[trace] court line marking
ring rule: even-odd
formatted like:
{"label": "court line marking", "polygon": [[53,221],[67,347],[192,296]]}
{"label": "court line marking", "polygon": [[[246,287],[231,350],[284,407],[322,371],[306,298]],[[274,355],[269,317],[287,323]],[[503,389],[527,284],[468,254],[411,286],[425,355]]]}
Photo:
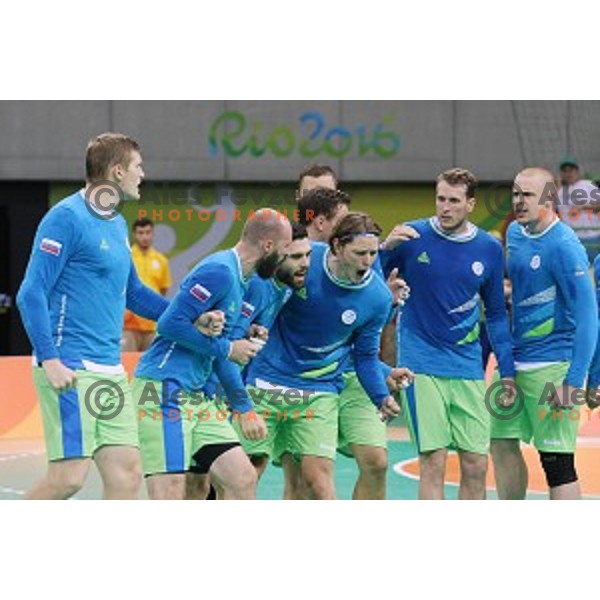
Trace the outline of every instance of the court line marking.
{"label": "court line marking", "polygon": [[[406,465],[410,463],[418,462],[418,457],[407,459],[396,463],[392,466],[392,470],[397,474],[418,482],[421,478],[405,470]],[[537,495],[545,495],[548,493],[535,490],[531,490],[528,488],[526,493]],[[600,497],[596,495],[582,493],[581,496],[586,498],[595,499],[599,499]],[[455,487],[459,487],[459,484],[455,482],[444,481],[444,485],[447,485]],[[497,488],[495,487],[486,485],[486,490],[497,493]],[[448,456],[455,454],[458,452],[449,451]]]}
{"label": "court line marking", "polygon": [[[31,457],[45,454],[45,451],[33,451],[35,452],[14,453],[12,454],[0,455],[0,462],[8,462]],[[13,495],[22,496],[26,494],[26,490],[21,490],[14,488],[10,487],[0,486],[0,493]]]}

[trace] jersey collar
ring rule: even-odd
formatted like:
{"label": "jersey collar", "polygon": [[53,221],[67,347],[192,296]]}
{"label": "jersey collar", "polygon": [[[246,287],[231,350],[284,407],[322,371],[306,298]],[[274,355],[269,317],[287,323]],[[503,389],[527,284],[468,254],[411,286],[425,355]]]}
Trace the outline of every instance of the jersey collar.
{"label": "jersey collar", "polygon": [[478,229],[472,222],[468,222],[468,229],[465,233],[457,234],[449,234],[443,231],[443,230],[439,224],[439,220],[436,215],[429,219],[429,223],[435,233],[448,240],[453,242],[464,243],[470,241],[476,237]]}
{"label": "jersey collar", "polygon": [[560,220],[557,216],[550,224],[548,227],[541,232],[537,233],[532,233],[528,232],[524,226],[519,225],[524,235],[532,239],[536,239],[541,237],[545,235],[555,227],[559,222]]}
{"label": "jersey collar", "polygon": [[240,256],[239,255],[235,248],[230,249],[234,255],[238,269],[238,273],[240,280],[244,286],[247,284],[250,278],[244,278],[243,273]]}
{"label": "jersey collar", "polygon": [[361,289],[367,286],[370,282],[373,276],[373,270],[371,267],[360,282],[354,283],[342,280],[335,276],[330,270],[327,264],[327,259],[331,251],[328,247],[323,254],[323,267],[324,271],[331,282],[340,287],[347,289]]}

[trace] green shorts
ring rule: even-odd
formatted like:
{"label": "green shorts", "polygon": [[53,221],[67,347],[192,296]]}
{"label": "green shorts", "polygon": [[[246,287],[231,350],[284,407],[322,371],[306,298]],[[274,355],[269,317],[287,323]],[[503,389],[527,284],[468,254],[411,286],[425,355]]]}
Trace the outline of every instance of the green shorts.
{"label": "green shorts", "polygon": [[417,374],[413,383],[402,394],[403,399],[404,415],[408,423],[412,439],[420,453],[446,448],[455,448],[459,450],[481,454],[487,454],[489,450],[490,416],[485,405],[485,386],[483,380],[466,380]]}
{"label": "green shorts", "polygon": [[580,422],[580,405],[566,410],[550,408],[546,401],[552,387],[560,388],[570,367],[570,362],[562,362],[536,369],[518,371],[515,380],[518,388],[522,393],[522,400],[517,399],[514,409],[504,418],[492,418],[491,439],[519,439],[527,443],[533,443],[536,449],[546,452],[571,453],[575,452],[578,427]]}
{"label": "green shorts", "polygon": [[238,437],[229,420],[229,414],[225,406],[208,400],[199,392],[191,394],[178,390],[172,383],[139,378],[135,378],[132,385],[134,401],[137,407],[140,447],[144,472],[145,476],[169,473],[182,473],[189,470],[194,456],[206,446],[227,443],[239,443]]}
{"label": "green shorts", "polygon": [[48,460],[53,461],[67,459],[92,457],[97,450],[103,446],[110,445],[139,447],[134,405],[132,399],[130,386],[126,374],[114,375],[100,374],[80,369],[76,370],[76,387],[60,394],[52,387],[42,367],[33,367],[33,378],[39,399],[44,429]]}
{"label": "green shorts", "polygon": [[353,444],[387,448],[387,431],[386,424],[381,421],[378,411],[361,385],[355,373],[343,373],[344,387],[339,399],[339,410],[338,451],[347,456],[353,456],[351,447]]}
{"label": "green shorts", "polygon": [[335,459],[338,430],[338,394],[323,392],[306,393],[300,402],[287,403],[284,395],[277,390],[263,390],[249,385],[249,391],[254,401],[256,413],[263,417],[268,429],[268,434],[265,439],[257,441],[248,440],[243,437],[239,421],[235,417],[233,422],[243,447],[249,456],[267,456],[277,462],[283,453],[290,452],[298,461],[303,455],[316,456]]}

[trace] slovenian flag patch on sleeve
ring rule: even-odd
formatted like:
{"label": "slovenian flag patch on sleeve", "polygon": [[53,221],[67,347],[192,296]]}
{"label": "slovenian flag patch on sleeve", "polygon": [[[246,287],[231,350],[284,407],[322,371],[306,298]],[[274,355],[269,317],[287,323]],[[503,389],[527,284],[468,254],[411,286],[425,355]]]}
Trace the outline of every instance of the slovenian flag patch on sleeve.
{"label": "slovenian flag patch on sleeve", "polygon": [[51,254],[55,256],[59,256],[62,248],[62,244],[56,241],[49,238],[43,238],[40,245],[40,249],[45,252]]}
{"label": "slovenian flag patch on sleeve", "polygon": [[205,302],[212,296],[211,292],[201,285],[196,283],[190,290],[190,294],[200,301]]}
{"label": "slovenian flag patch on sleeve", "polygon": [[242,304],[241,310],[241,314],[245,317],[247,318],[251,317],[255,310],[255,307],[251,304],[245,301]]}

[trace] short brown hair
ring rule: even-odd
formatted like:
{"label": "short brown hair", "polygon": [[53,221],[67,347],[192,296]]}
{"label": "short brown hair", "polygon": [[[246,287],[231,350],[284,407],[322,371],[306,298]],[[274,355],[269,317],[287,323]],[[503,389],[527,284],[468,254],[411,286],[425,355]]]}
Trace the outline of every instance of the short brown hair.
{"label": "short brown hair", "polygon": [[343,246],[351,242],[356,236],[363,235],[370,235],[378,237],[382,234],[382,230],[372,217],[364,213],[356,212],[350,212],[336,225],[329,242],[331,250],[334,251],[334,240],[337,239],[339,244]]}
{"label": "short brown hair", "polygon": [[322,215],[328,220],[333,218],[342,203],[348,207],[351,203],[351,199],[349,195],[339,190],[333,190],[325,188],[315,188],[302,196],[298,201],[298,221],[307,227],[317,217]]}
{"label": "short brown hair", "polygon": [[460,168],[452,168],[441,173],[437,178],[437,183],[444,181],[451,185],[465,185],[467,198],[474,198],[476,190],[478,185],[478,181],[474,174],[466,169]]}
{"label": "short brown hair", "polygon": [[300,190],[302,181],[305,177],[311,177],[315,178],[328,175],[332,176],[334,180],[337,188],[338,183],[339,183],[335,172],[332,167],[326,165],[312,164],[305,167],[301,172],[298,178],[297,185],[297,189]]}
{"label": "short brown hair", "polygon": [[132,230],[134,231],[138,228],[144,228],[148,226],[154,228],[154,222],[150,219],[146,217],[143,217],[138,219],[134,222],[132,226]]}
{"label": "short brown hair", "polygon": [[86,178],[88,182],[92,182],[106,179],[110,168],[115,165],[120,164],[127,168],[131,159],[131,155],[133,151],[140,151],[139,144],[133,139],[120,133],[107,132],[99,135],[88,142],[86,157]]}

